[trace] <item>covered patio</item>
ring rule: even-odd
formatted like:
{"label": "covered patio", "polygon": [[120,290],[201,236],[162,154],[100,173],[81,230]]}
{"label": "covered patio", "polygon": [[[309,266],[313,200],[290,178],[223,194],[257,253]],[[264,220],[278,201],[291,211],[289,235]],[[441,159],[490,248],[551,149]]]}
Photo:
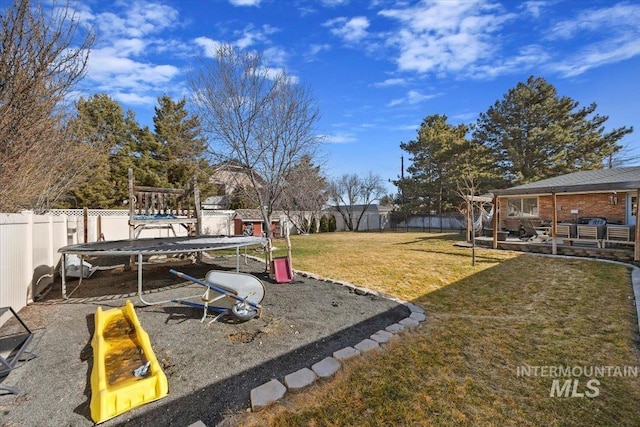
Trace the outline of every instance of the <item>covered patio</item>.
{"label": "covered patio", "polygon": [[[632,261],[640,261],[640,228],[636,227],[636,219],[640,213],[638,202],[640,195],[640,166],[577,172],[493,192],[494,215],[492,221],[492,237],[476,238],[480,242],[487,241],[495,248],[555,254],[565,254]],[[544,243],[540,241],[520,241],[518,232],[523,221],[529,221],[537,226],[548,237]]]}

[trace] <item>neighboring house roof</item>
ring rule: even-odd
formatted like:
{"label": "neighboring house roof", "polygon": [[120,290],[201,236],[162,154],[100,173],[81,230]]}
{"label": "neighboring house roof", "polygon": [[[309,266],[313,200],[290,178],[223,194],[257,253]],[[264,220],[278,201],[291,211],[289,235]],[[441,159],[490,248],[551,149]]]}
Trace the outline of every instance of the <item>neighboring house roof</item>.
{"label": "neighboring house roof", "polygon": [[531,194],[562,193],[578,193],[600,191],[611,191],[636,190],[640,188],[640,166],[630,167],[582,171],[559,176],[502,190],[492,190],[497,196]]}
{"label": "neighboring house roof", "polygon": [[229,196],[225,195],[220,196],[211,196],[206,198],[202,203],[203,209],[221,209],[229,205]]}
{"label": "neighboring house roof", "polygon": [[[233,161],[229,161],[215,166],[214,172],[210,178],[210,182],[217,184],[226,184],[230,189],[229,193],[238,186],[251,187],[252,183],[247,169],[238,163]],[[263,185],[264,181],[260,175],[256,174],[255,177],[258,185]]]}

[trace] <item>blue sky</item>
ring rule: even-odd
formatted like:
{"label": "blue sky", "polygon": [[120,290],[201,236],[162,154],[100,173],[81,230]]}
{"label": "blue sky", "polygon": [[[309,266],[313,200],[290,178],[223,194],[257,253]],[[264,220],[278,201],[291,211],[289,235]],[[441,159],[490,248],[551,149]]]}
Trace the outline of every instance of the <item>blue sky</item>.
{"label": "blue sky", "polygon": [[90,58],[88,74],[83,83],[84,94],[107,93],[125,108],[133,110],[140,124],[152,126],[151,116],[158,97],[165,93],[177,100],[188,95],[187,74],[198,58],[209,56],[219,42],[262,52],[269,66],[285,69],[311,90],[319,104],[322,117],[317,132],[327,136],[325,172],[330,176],[373,171],[387,180],[400,175],[400,142],[414,139],[421,120],[430,114],[446,114],[452,124],[473,122],[509,89],[532,75],[543,77],[557,88],[560,95],[569,96],[584,106],[596,101],[598,114],[610,116],[607,127],[634,126],[636,131],[622,140],[623,144],[640,155],[640,4],[635,2],[560,0],[504,1],[483,0],[435,1],[370,0],[239,0],[127,1],[79,0],[80,18],[96,27],[98,39]]}

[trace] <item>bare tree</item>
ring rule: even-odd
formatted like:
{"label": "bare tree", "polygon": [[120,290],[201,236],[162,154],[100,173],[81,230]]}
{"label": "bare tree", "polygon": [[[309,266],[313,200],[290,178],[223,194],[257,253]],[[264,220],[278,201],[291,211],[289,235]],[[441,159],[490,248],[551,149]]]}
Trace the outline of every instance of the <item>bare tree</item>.
{"label": "bare tree", "polygon": [[37,1],[16,0],[0,16],[0,35],[2,42],[0,53],[0,211],[16,211],[22,209],[42,210],[55,201],[91,166],[91,159],[96,157],[87,153],[91,148],[78,141],[67,126],[67,97],[85,73],[90,48],[95,40],[92,31],[81,34],[85,27],[80,25],[78,18],[67,3],[60,7],[55,3],[50,11],[45,11]]}
{"label": "bare tree", "polygon": [[355,174],[346,174],[332,181],[329,186],[329,201],[341,215],[347,227],[350,231],[357,231],[367,209],[373,202],[380,199],[385,195],[385,191],[382,178],[378,175],[369,172],[368,175],[362,178]]}
{"label": "bare tree", "polygon": [[[283,71],[270,69],[259,54],[235,49],[227,45],[221,45],[211,61],[203,61],[201,70],[190,79],[195,104],[199,109],[205,130],[210,134],[212,153],[220,163],[232,161],[244,168],[259,206],[265,224],[270,224],[275,205],[281,196],[287,175],[303,156],[313,157],[321,141],[314,133],[314,127],[319,118],[319,111],[309,91],[298,84]],[[271,227],[267,226],[265,231],[270,241],[272,236]]]}
{"label": "bare tree", "polygon": [[286,177],[286,185],[279,205],[287,217],[295,227],[299,233],[306,234],[315,231],[311,228],[314,224],[319,225],[321,211],[327,200],[327,185],[326,180],[320,172],[320,167],[313,165],[310,158],[304,157],[300,163],[296,165]]}

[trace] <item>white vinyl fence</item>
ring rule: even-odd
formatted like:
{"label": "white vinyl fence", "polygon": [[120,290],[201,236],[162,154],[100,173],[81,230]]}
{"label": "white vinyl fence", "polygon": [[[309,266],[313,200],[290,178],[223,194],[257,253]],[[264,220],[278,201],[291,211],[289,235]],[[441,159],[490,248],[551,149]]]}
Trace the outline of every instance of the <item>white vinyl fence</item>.
{"label": "white vinyl fence", "polygon": [[[67,245],[102,240],[120,240],[129,238],[128,211],[124,210],[54,210],[44,215],[36,215],[30,211],[14,214],[0,214],[0,307],[11,306],[16,312],[32,301],[35,295],[53,282],[55,273],[59,272],[60,255],[57,250]],[[220,235],[230,235],[234,234],[233,221],[234,211],[204,211],[202,218],[203,234]],[[170,237],[187,235],[185,228],[177,226],[172,229],[157,229],[143,230],[139,237]],[[6,319],[0,318],[0,326]]]}
{"label": "white vinyl fence", "polygon": [[[30,210],[17,214],[0,214],[0,307],[12,306],[17,312],[33,299],[32,289],[37,286],[44,286],[52,283],[54,269],[60,258],[58,249],[68,244],[67,227],[67,218],[50,215],[35,215]],[[7,320],[0,318],[0,324]]]}

